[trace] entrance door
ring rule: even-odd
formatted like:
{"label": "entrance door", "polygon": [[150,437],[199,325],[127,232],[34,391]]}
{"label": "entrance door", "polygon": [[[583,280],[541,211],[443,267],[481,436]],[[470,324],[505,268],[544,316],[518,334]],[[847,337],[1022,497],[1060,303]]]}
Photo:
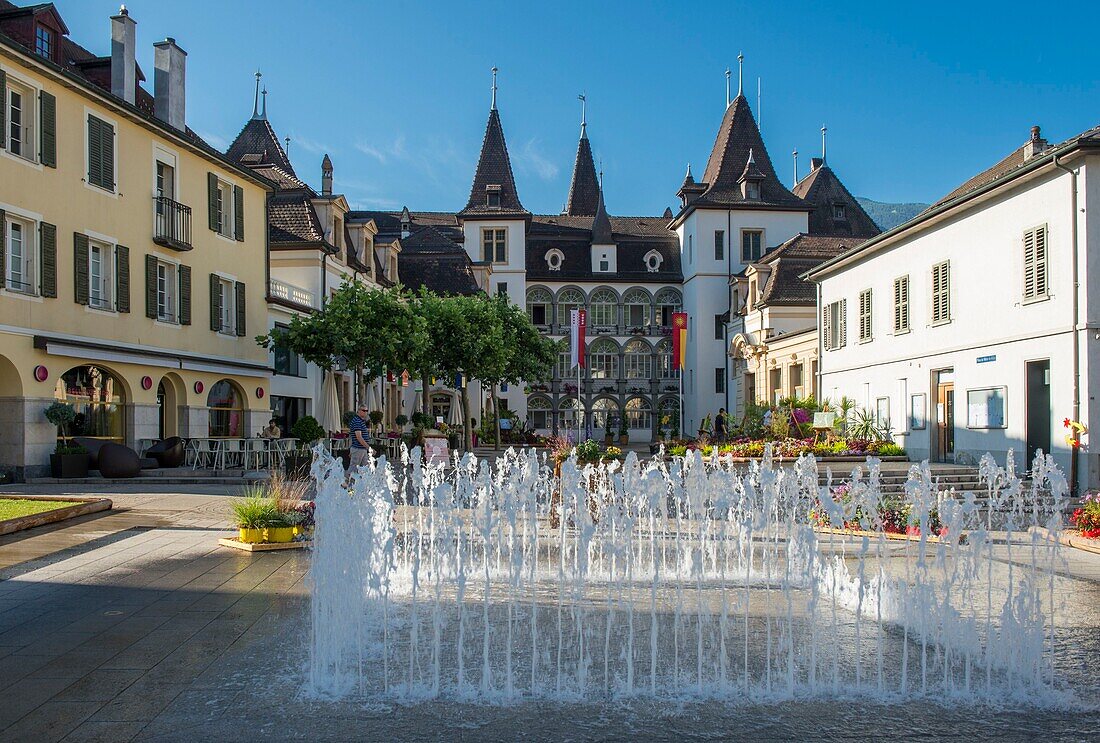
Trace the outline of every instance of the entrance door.
{"label": "entrance door", "polygon": [[942,381],[945,374],[941,371],[936,390],[937,403],[936,416],[936,433],[937,437],[936,446],[937,461],[945,462],[954,460],[954,388],[953,381]]}
{"label": "entrance door", "polygon": [[1026,365],[1026,389],[1027,393],[1026,430],[1027,461],[1025,465],[1029,466],[1038,449],[1049,454],[1051,446],[1050,360],[1029,362]]}

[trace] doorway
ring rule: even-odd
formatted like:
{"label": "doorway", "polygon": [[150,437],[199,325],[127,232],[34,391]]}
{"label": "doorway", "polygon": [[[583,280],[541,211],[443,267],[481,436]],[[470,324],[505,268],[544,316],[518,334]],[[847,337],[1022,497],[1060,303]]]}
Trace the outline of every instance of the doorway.
{"label": "doorway", "polygon": [[163,381],[158,384],[156,399],[158,410],[158,439],[162,440],[166,438],[166,413],[165,409],[166,399],[166,393]]}
{"label": "doorway", "polygon": [[1027,458],[1025,465],[1029,466],[1037,451],[1050,452],[1052,427],[1051,417],[1050,378],[1050,360],[1026,362],[1026,436]]}
{"label": "doorway", "polygon": [[940,370],[934,373],[934,378],[936,406],[936,425],[933,430],[935,438],[933,449],[936,461],[943,462],[954,461],[954,393],[953,370]]}

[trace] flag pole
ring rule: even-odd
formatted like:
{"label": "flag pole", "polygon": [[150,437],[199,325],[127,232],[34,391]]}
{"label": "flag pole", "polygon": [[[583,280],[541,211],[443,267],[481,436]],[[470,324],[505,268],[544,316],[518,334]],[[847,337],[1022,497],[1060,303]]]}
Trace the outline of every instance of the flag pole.
{"label": "flag pole", "polygon": [[577,373],[577,407],[578,415],[577,419],[578,431],[577,444],[581,444],[582,429],[584,418],[584,410],[582,402],[582,395],[581,391],[582,381],[582,371],[579,354],[578,356]]}

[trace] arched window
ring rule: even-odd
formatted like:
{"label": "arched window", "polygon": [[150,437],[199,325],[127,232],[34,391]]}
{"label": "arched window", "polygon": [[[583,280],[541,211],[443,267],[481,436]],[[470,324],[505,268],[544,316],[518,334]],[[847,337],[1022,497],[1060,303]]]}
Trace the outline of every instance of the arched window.
{"label": "arched window", "polygon": [[535,326],[549,326],[552,322],[552,315],[553,299],[550,290],[540,287],[530,289],[527,293],[527,309],[530,320]]}
{"label": "arched window", "polygon": [[666,397],[660,401],[658,406],[659,416],[659,425],[661,430],[667,433],[675,430],[679,431],[679,401],[674,397]]}
{"label": "arched window", "polygon": [[584,295],[580,290],[572,288],[567,288],[560,292],[557,299],[557,303],[556,322],[563,331],[568,330],[571,320],[571,311],[575,309],[582,309],[585,305],[585,299]]}
{"label": "arched window", "polygon": [[657,357],[659,378],[663,380],[668,379],[675,379],[677,376],[677,370],[673,368],[672,351],[672,343],[670,339],[662,339],[657,346]]}
{"label": "arched window", "polygon": [[649,380],[652,376],[652,348],[646,341],[639,339],[634,339],[627,342],[624,349],[625,377],[629,380]]}
{"label": "arched window", "polygon": [[593,430],[596,433],[608,430],[609,426],[613,434],[617,434],[619,422],[619,409],[617,404],[613,399],[607,398],[599,398],[592,404],[591,422]]}
{"label": "arched window", "polygon": [[70,369],[59,378],[55,390],[55,399],[71,404],[76,412],[76,419],[65,428],[68,435],[123,441],[125,432],[123,408],[125,397],[123,385],[110,371],[96,365],[84,365]]}
{"label": "arched window", "polygon": [[224,379],[213,384],[208,394],[207,403],[209,410],[209,436],[214,437],[229,437],[236,438],[245,436],[244,415],[244,399],[237,386],[228,380]]}
{"label": "arched window", "polygon": [[578,427],[578,420],[581,420],[580,424],[583,428],[583,410],[578,408],[578,400],[574,397],[563,397],[559,403],[559,429],[563,435],[570,431],[575,431]]}
{"label": "arched window", "polygon": [[548,430],[552,428],[552,407],[549,399],[540,396],[538,397],[530,397],[527,402],[528,414],[528,421],[531,427],[536,430]]}
{"label": "arched window", "polygon": [[663,327],[671,327],[672,323],[672,314],[681,311],[682,299],[680,293],[674,289],[665,289],[658,293],[655,301],[658,323]]}
{"label": "arched window", "polygon": [[592,295],[590,301],[590,312],[589,325],[597,327],[617,326],[617,307],[618,297],[612,289],[603,288],[595,291]]}
{"label": "arched window", "polygon": [[615,342],[606,338],[594,340],[588,347],[587,360],[591,379],[601,379],[614,380],[618,378],[619,372],[619,348]]}
{"label": "arched window", "polygon": [[649,400],[641,397],[636,397],[629,400],[626,404],[625,412],[629,429],[652,429],[652,406]]}
{"label": "arched window", "polygon": [[628,291],[624,296],[623,302],[624,308],[624,322],[629,332],[635,332],[640,329],[644,331],[651,323],[651,299],[649,293],[642,289],[635,288]]}

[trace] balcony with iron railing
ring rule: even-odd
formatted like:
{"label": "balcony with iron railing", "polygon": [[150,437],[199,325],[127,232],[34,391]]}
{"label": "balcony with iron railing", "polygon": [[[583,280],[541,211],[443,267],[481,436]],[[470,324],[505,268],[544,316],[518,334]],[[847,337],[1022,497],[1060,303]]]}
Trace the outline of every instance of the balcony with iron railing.
{"label": "balcony with iron railing", "polygon": [[192,249],[191,232],[192,211],[190,207],[163,196],[154,196],[154,243],[178,251],[188,251]]}
{"label": "balcony with iron railing", "polygon": [[314,293],[308,290],[271,277],[269,284],[269,298],[288,303],[307,309],[316,309]]}

